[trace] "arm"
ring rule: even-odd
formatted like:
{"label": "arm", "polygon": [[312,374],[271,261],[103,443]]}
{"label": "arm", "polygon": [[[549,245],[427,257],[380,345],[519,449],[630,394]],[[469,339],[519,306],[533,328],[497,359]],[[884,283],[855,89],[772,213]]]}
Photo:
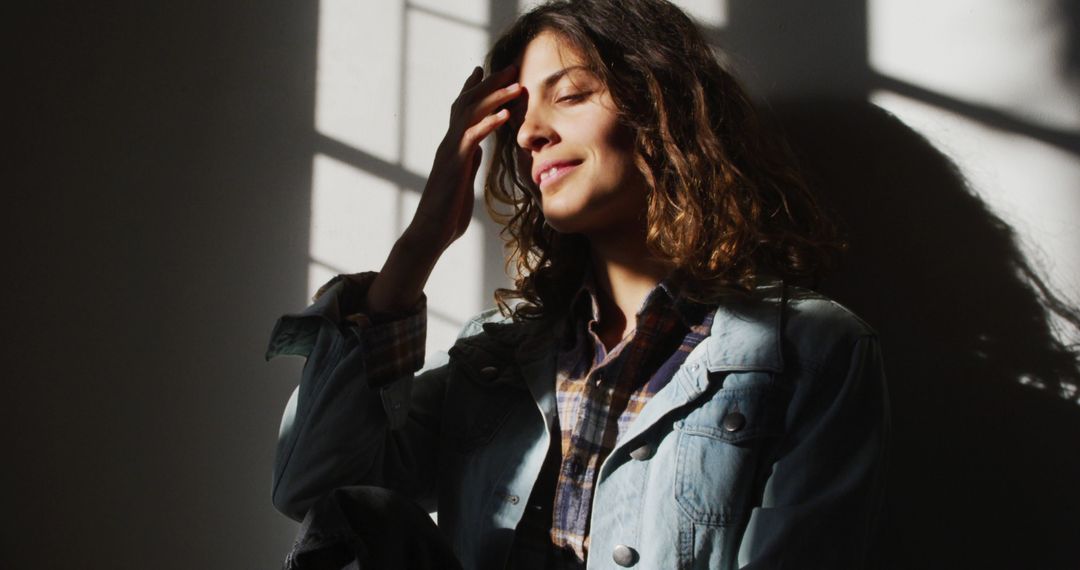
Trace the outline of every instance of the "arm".
{"label": "arm", "polygon": [[849,350],[839,350],[813,379],[797,389],[789,409],[788,422],[790,438],[781,450],[765,486],[762,505],[753,511],[739,549],[739,567],[748,569],[799,568],[864,568],[882,499],[886,441],[889,423],[887,398],[879,346],[876,337],[866,335],[857,338]]}
{"label": "arm", "polygon": [[304,314],[282,317],[273,334],[267,358],[282,354],[298,355],[307,359],[300,383],[290,400],[283,418],[275,464],[273,499],[277,509],[299,520],[314,501],[337,486],[356,484],[385,486],[419,499],[432,493],[440,401],[446,372],[441,366],[414,380],[413,374],[423,360],[424,328],[422,291],[433,268],[445,249],[464,233],[472,217],[474,179],[481,160],[480,142],[508,119],[508,112],[496,110],[522,93],[518,84],[509,82],[517,73],[511,67],[485,77],[478,67],[465,83],[452,108],[449,129],[437,151],[432,169],[413,220],[394,246],[379,274],[365,274],[359,283],[344,279],[332,284]]}
{"label": "arm", "polygon": [[273,496],[275,506],[290,517],[300,519],[313,502],[332,489],[344,485],[366,484],[391,488],[419,500],[431,494],[436,454],[438,411],[445,371],[441,366],[414,379],[413,375],[423,360],[425,322],[422,303],[415,310],[396,319],[372,323],[364,315],[351,312],[356,299],[365,293],[375,274],[362,274],[356,282],[348,278],[336,278],[312,306],[302,314],[282,317],[275,328],[267,357],[289,354],[307,358],[299,386],[290,399],[283,417],[275,461]]}

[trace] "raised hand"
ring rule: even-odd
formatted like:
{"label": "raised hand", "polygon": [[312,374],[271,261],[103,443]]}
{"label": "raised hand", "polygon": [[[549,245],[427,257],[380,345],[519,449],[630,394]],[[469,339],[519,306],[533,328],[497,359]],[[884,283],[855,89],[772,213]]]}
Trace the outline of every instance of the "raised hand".
{"label": "raised hand", "polygon": [[477,67],[466,81],[452,106],[448,130],[437,150],[430,174],[412,221],[398,241],[368,293],[368,309],[374,313],[389,313],[409,308],[419,299],[430,273],[441,254],[466,231],[471,219],[474,199],[473,189],[482,154],[480,143],[497,128],[508,120],[509,112],[501,107],[522,94],[522,87],[514,81],[518,71],[513,65],[484,77],[482,68]]}
{"label": "raised hand", "polygon": [[407,231],[412,239],[430,247],[432,251],[440,253],[465,232],[472,217],[474,181],[481,161],[481,142],[508,119],[509,112],[498,109],[520,95],[522,90],[519,84],[513,81],[516,77],[516,68],[511,66],[483,78],[482,68],[477,67],[466,81],[452,107],[448,130],[437,150],[431,171],[414,218]]}

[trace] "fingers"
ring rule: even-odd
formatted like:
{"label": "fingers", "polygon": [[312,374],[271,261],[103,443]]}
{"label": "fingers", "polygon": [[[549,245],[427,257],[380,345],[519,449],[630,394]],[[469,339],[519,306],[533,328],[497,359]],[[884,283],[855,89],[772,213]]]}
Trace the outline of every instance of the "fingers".
{"label": "fingers", "polygon": [[458,147],[459,155],[463,159],[472,156],[481,142],[497,128],[509,119],[510,113],[508,109],[495,110],[524,93],[523,89],[516,81],[517,68],[511,65],[484,78],[481,68],[477,67],[466,81],[458,98],[452,107],[451,132],[462,132]]}
{"label": "fingers", "polygon": [[501,87],[505,86],[517,77],[517,67],[514,65],[510,65],[491,74],[462,91],[461,97],[467,102],[475,101],[483,98],[493,91]]}
{"label": "fingers", "polygon": [[483,76],[483,72],[482,67],[476,66],[471,73],[466,79],[459,93],[459,96],[465,93],[476,86],[481,80]]}
{"label": "fingers", "polygon": [[494,113],[500,107],[522,95],[524,90],[519,83],[515,82],[504,87],[491,92],[476,104],[473,112],[474,119]]}
{"label": "fingers", "polygon": [[496,113],[488,115],[466,130],[462,139],[462,146],[460,150],[465,154],[477,149],[480,142],[509,118],[510,114],[508,110],[502,109]]}

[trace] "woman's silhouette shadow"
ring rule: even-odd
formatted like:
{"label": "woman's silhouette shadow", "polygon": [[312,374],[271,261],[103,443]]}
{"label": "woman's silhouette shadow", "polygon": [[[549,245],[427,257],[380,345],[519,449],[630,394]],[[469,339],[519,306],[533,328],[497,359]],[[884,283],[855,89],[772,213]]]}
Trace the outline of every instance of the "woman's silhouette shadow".
{"label": "woman's silhouette shadow", "polygon": [[893,432],[885,519],[878,557],[884,568],[1074,568],[1080,553],[1080,411],[1076,393],[1064,398],[1071,386],[1080,384],[1076,352],[1053,337],[1047,318],[1052,311],[1072,326],[1080,326],[1078,315],[1049,292],[1018,249],[1012,229],[971,192],[951,161],[899,120],[865,101],[804,103],[776,107],[787,136],[810,173],[812,185],[826,207],[835,211],[851,244],[843,266],[821,286],[823,291],[855,310],[879,331],[883,343],[893,414]]}

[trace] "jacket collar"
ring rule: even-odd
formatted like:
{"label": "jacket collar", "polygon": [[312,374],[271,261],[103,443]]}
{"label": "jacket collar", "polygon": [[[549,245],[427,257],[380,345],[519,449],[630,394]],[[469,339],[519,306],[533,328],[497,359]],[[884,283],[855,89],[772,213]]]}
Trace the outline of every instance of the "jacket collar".
{"label": "jacket collar", "polygon": [[[784,364],[781,348],[781,334],[785,287],[780,279],[761,283],[748,293],[732,293],[719,299],[709,337],[693,351],[686,364],[701,363],[711,372],[756,370],[782,372]],[[459,344],[471,345],[467,352],[478,350],[486,355],[484,360],[513,361],[523,368],[554,357],[557,345],[557,335],[564,329],[568,316],[564,314],[523,322],[490,322],[483,324],[483,330],[488,333],[461,340]]]}
{"label": "jacket collar", "polygon": [[[782,281],[761,284],[748,294],[734,293],[719,300],[709,337],[695,347],[669,385],[656,394],[641,412],[622,441],[630,441],[670,411],[695,399],[709,387],[711,372],[756,370],[782,372],[781,336],[782,318],[785,295]],[[485,333],[461,339],[455,347],[471,367],[516,364],[516,374],[504,380],[529,390],[544,419],[547,443],[556,428],[557,406],[554,383],[557,334],[564,328],[567,316],[563,315],[525,322],[489,322],[482,326]]]}
{"label": "jacket collar", "polygon": [[567,318],[565,314],[520,322],[513,322],[506,318],[495,318],[494,313],[491,319],[481,323],[470,335],[460,338],[451,351],[464,359],[472,366],[477,369],[487,366],[503,366],[514,362],[520,367],[554,357],[559,332],[563,329]]}

